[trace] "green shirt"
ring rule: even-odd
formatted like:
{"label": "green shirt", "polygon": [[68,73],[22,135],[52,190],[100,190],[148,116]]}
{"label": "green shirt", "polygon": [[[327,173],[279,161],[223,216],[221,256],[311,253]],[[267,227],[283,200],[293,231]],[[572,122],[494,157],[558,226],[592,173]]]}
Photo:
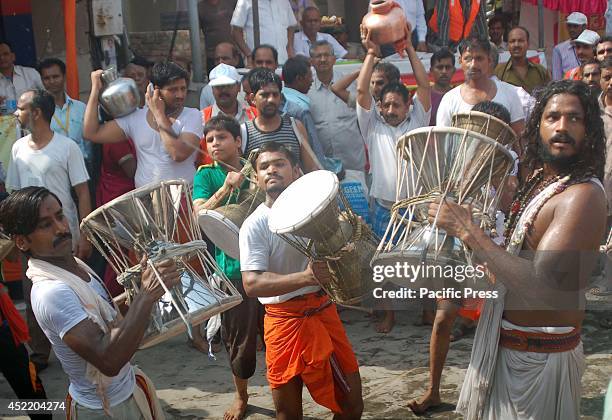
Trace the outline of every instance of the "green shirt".
{"label": "green shirt", "polygon": [[498,64],[495,70],[495,73],[498,78],[503,81],[513,85],[523,87],[527,92],[531,94],[534,88],[546,85],[551,79],[550,75],[544,67],[528,60],[528,70],[525,78],[523,78],[514,70],[512,63],[512,59],[506,63]]}
{"label": "green shirt", "polygon": [[[226,169],[215,161],[213,164],[200,166],[194,177],[192,200],[201,199],[208,199],[214,195],[223,185],[228,174]],[[215,246],[215,260],[229,280],[241,280],[241,274],[239,261],[229,257],[220,249]],[[234,191],[224,202],[224,204],[232,204],[236,203],[237,195]],[[248,189],[249,183],[246,179],[240,189]]]}

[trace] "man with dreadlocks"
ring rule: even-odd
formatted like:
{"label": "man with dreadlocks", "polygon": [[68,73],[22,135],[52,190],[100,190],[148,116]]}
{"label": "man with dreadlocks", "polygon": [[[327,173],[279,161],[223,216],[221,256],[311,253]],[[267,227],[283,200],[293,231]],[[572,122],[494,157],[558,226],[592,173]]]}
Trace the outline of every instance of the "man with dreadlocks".
{"label": "man with dreadlocks", "polygon": [[499,247],[472,220],[472,209],[446,201],[433,203],[429,209],[430,223],[438,213],[437,224],[450,235],[460,238],[474,253],[476,260],[486,266],[490,274],[492,299],[486,299],[476,333],[470,363],[456,409],[468,419],[482,418],[487,419],[574,419],[579,417],[580,384],[585,365],[580,333],[585,310],[580,306],[606,225],[606,199],[601,181],[605,162],[605,135],[598,105],[587,85],[581,82],[564,80],[551,83],[542,91],[523,135],[527,148],[523,164],[527,166],[529,174],[520,187],[512,204],[506,230],[506,249]]}

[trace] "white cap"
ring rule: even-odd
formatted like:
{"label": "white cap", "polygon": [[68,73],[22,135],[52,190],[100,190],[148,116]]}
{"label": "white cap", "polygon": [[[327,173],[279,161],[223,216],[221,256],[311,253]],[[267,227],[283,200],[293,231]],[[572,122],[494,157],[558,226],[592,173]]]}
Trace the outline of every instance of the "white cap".
{"label": "white cap", "polygon": [[577,12],[573,12],[567,16],[566,23],[576,25],[586,25],[588,21],[587,17],[583,13]]}
{"label": "white cap", "polygon": [[213,68],[209,76],[210,81],[209,83],[211,87],[229,85],[237,84],[241,82],[241,78],[235,67],[222,63]]}
{"label": "white cap", "polygon": [[575,43],[580,43],[588,45],[594,46],[599,42],[600,38],[597,32],[595,32],[591,30],[586,29],[576,38]]}

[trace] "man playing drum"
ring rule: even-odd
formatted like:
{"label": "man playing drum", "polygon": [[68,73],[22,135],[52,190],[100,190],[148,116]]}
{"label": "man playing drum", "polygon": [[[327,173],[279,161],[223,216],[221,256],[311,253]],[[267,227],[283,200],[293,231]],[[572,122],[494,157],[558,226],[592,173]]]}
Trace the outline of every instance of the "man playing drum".
{"label": "man playing drum", "polygon": [[429,219],[449,234],[459,238],[473,251],[476,262],[486,264],[495,283],[492,289],[500,297],[486,300],[477,329],[470,363],[456,409],[467,418],[503,419],[536,418],[574,419],[579,417],[581,377],[585,367],[580,331],[584,315],[583,307],[584,289],[588,282],[606,226],[606,200],[602,183],[605,154],[605,134],[596,99],[584,83],[564,80],[550,83],[539,97],[524,134],[527,149],[524,163],[531,174],[519,188],[511,207],[506,230],[506,250],[500,247],[472,221],[472,210],[449,202],[430,204]]}
{"label": "man playing drum", "polygon": [[329,282],[330,276],[326,263],[309,263],[306,257],[269,229],[268,220],[272,205],[282,192],[300,176],[298,160],[287,148],[278,143],[267,143],[261,147],[254,166],[259,187],[266,192],[266,200],[245,220],[240,231],[240,259],[244,288],[249,296],[256,296],[265,307],[264,331],[265,335],[267,372],[278,419],[293,419],[302,418],[302,389],[305,384],[314,400],[333,411],[337,419],[358,419],[362,415],[363,405],[358,364],[334,305],[321,290],[319,283]]}
{"label": "man playing drum", "polygon": [[[72,236],[59,199],[45,187],[27,187],[12,194],[0,204],[0,223],[4,231],[14,239],[17,247],[29,256],[27,275],[32,281],[31,299],[34,313],[70,381],[66,410],[68,419],[83,419],[92,420],[112,417],[116,419],[164,419],[163,414],[152,383],[144,373],[130,363],[149,324],[153,305],[165,292],[151,268],[144,269],[140,291],[135,297],[124,318],[119,315],[101,281],[89,267],[72,255]],[[156,268],[169,288],[178,284],[180,277],[173,261],[157,263]]]}
{"label": "man playing drum", "polygon": [[[229,355],[236,393],[234,404],[225,412],[224,420],[237,420],[243,418],[247,407],[248,397],[247,387],[249,378],[254,374],[256,366],[257,338],[262,311],[262,306],[256,298],[248,297],[244,291],[239,262],[227,255],[220,248],[215,247],[215,258],[220,267],[240,293],[243,299],[239,305],[221,314],[222,326],[222,338]],[[215,161],[211,164],[202,165],[195,174],[193,197],[196,213],[201,209],[215,209],[225,202],[236,203],[236,195],[235,190],[248,188],[249,184],[238,170],[242,170],[240,124],[232,117],[221,114],[210,119],[204,129],[204,136],[207,146],[208,155]]]}

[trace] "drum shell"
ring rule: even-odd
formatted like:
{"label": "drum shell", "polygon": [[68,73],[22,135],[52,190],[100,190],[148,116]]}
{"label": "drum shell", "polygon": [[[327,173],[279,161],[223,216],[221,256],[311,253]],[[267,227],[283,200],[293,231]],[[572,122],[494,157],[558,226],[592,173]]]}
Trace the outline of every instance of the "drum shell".
{"label": "drum shell", "polygon": [[497,118],[487,114],[472,111],[468,113],[461,113],[453,115],[452,118],[451,126],[482,134],[504,145],[511,145],[516,142],[517,137],[511,127]]}
{"label": "drum shell", "polygon": [[340,214],[337,206],[330,205],[316,217],[314,218],[312,222],[296,230],[294,235],[308,238],[314,241],[317,254],[321,256],[325,256],[333,254],[341,249],[350,239],[353,233],[353,229],[344,216]]}
{"label": "drum shell", "polygon": [[428,223],[429,204],[441,196],[462,205],[470,204],[473,209],[473,220],[483,229],[494,227],[495,212],[504,183],[513,165],[513,157],[504,145],[482,134],[454,127],[429,127],[413,130],[398,141],[398,163],[401,183],[409,186],[408,198],[399,197],[391,213],[391,218],[387,231],[381,241],[372,263],[376,265],[392,265],[398,262],[414,266],[422,263],[444,265],[470,265],[471,251],[455,238],[444,239],[445,235],[440,236],[439,231]]}
{"label": "drum shell", "polygon": [[363,240],[359,240],[354,243],[350,243],[339,252],[340,258],[336,260],[326,260],[330,270],[332,281],[323,287],[327,294],[337,303],[347,305],[354,305],[359,303],[371,293],[373,272],[370,266],[370,262],[376,250],[376,245],[374,241]]}
{"label": "drum shell", "polygon": [[234,223],[239,229],[248,216],[261,204],[265,201],[265,194],[260,190],[256,191],[246,190],[242,190],[239,195],[237,204],[230,204],[216,208],[215,211],[222,215]]}

